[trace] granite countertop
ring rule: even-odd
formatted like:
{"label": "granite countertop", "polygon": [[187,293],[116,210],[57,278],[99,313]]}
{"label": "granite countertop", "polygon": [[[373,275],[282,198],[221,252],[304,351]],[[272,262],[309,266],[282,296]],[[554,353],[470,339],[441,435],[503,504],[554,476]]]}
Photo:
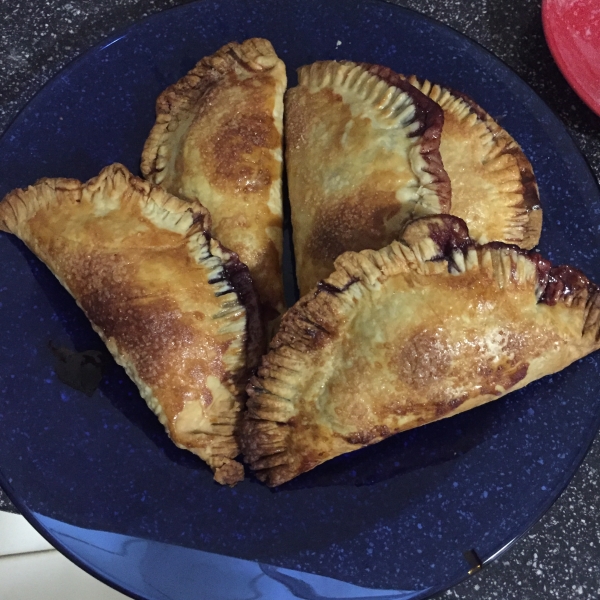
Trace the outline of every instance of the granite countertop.
{"label": "granite countertop", "polygon": [[[471,599],[589,598],[600,598],[600,522],[598,494],[600,479],[600,437],[597,437],[586,459],[568,487],[553,507],[522,539],[493,563],[469,579],[437,597]],[[24,0],[3,0],[0,6],[0,19],[3,25],[0,37],[0,132],[4,129],[44,83],[74,58],[114,31],[122,28],[149,14],[186,2],[182,0],[107,0],[101,3],[93,0],[49,0],[34,3]],[[565,123],[598,179],[600,175],[600,118],[592,113],[569,87],[553,61],[543,37],[540,0],[401,0],[397,2],[440,20],[479,42],[507,63],[534,89]],[[0,489],[0,510],[16,510]]]}

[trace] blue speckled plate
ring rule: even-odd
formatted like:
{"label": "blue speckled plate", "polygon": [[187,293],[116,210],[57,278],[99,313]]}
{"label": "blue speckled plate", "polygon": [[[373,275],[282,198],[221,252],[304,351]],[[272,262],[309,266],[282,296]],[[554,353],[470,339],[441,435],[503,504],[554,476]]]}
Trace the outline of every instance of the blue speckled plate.
{"label": "blue speckled plate", "polygon": [[[485,562],[497,555],[539,518],[569,481],[597,430],[600,417],[598,359],[595,355],[504,399],[453,418],[402,434],[362,451],[336,459],[274,491],[249,478],[232,490],[214,485],[209,469],[192,455],[174,447],[121,369],[113,365],[92,398],[59,382],[50,343],[80,351],[103,347],[74,303],[48,271],[14,237],[0,235],[0,306],[0,480],[17,506],[48,539],[87,570],[133,596],[146,599],[423,598],[465,577],[470,566],[462,553],[473,548]],[[200,59],[230,40],[267,36],[289,67],[292,84],[296,67],[317,59],[344,58],[388,65],[401,72],[417,74],[466,92],[498,119],[521,144],[537,172],[545,213],[542,249],[555,263],[572,263],[600,282],[600,195],[592,175],[563,126],[537,96],[503,64],[474,43],[442,25],[414,13],[380,1],[254,0],[207,0],[155,15],[86,54],[47,85],[18,117],[0,141],[0,195],[47,175],[89,178],[110,162],[120,161],[136,172],[143,143],[153,121],[155,97]]]}

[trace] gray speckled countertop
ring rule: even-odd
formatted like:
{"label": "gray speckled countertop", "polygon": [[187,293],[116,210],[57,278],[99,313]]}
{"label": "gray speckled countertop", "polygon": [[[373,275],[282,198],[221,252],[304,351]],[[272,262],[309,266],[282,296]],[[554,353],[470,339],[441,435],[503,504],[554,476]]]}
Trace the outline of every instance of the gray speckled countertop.
{"label": "gray speckled countertop", "polygon": [[[531,599],[556,598],[563,600],[574,598],[592,599],[600,598],[600,438],[597,438],[590,452],[569,486],[549,512],[515,545],[493,563],[469,579],[437,597],[464,599]],[[101,3],[94,0],[46,0],[40,3],[28,0],[2,0],[0,7],[0,130],[4,130],[18,112],[48,79],[74,58],[112,32],[128,25],[147,15],[186,2],[181,0],[106,0]],[[540,0],[402,0],[398,2],[440,20],[476,40],[506,62],[535,90],[566,124],[596,175],[600,178],[600,119],[589,110],[568,86],[552,59],[543,37]],[[0,490],[0,509],[15,510]]]}

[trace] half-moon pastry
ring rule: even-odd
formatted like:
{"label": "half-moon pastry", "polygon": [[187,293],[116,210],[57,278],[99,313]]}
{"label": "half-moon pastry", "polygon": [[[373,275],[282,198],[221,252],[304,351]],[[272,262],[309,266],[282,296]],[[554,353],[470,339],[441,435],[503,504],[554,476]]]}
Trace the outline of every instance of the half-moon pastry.
{"label": "half-moon pastry", "polygon": [[299,85],[286,93],[285,104],[286,144],[286,165],[293,230],[297,277],[301,296],[332,272],[334,259],[346,250],[358,251],[368,248],[379,249],[394,240],[406,222],[415,217],[448,211],[450,207],[450,185],[440,159],[439,144],[444,114],[437,104],[419,92],[402,77],[385,67],[347,62],[323,61],[299,68]]}
{"label": "half-moon pastry", "polygon": [[477,246],[464,237],[465,227],[446,214],[417,221],[415,227],[430,230],[429,238],[419,240],[416,230],[406,232],[414,241],[413,245],[397,241],[378,251],[347,252],[337,259],[334,273],[287,312],[255,377],[251,378],[242,445],[245,458],[259,479],[274,487],[334,457],[379,441],[396,433],[453,415],[498,398],[537,379],[560,370],[599,347],[600,299],[598,288],[577,270],[566,267],[553,267],[540,256],[500,243]]}
{"label": "half-moon pastry", "polygon": [[204,233],[206,211],[200,204],[183,201],[130,174],[124,166],[116,164],[104,169],[97,177],[85,183],[72,179],[43,179],[26,189],[10,192],[0,204],[0,229],[17,235],[46,264],[76,300],[116,360],[136,383],[142,396],[177,445],[198,455],[213,469],[217,482],[231,484],[243,478],[243,466],[233,459],[240,453],[234,433],[240,419],[244,387],[250,362],[255,361],[257,348],[247,338],[258,309],[256,300],[252,311],[251,279],[237,259]]}
{"label": "half-moon pastry", "polygon": [[464,219],[474,240],[482,244],[493,241],[499,241],[530,249],[536,246],[539,241],[542,225],[542,213],[537,185],[531,164],[516,141],[488,114],[468,96],[410,76],[409,82],[440,105],[444,111],[444,122],[441,139],[440,150],[444,166],[450,178],[452,189],[452,206],[450,213]]}
{"label": "half-moon pastry", "polygon": [[212,233],[225,246],[235,252],[248,267],[257,290],[266,322],[276,318],[285,308],[281,270],[282,244],[282,138],[283,96],[287,83],[285,67],[267,40],[255,38],[239,43],[227,44],[213,55],[202,59],[190,72],[160,95],[156,104],[157,119],[143,149],[141,169],[144,176],[173,194],[186,199],[197,199],[209,210],[212,220]]}

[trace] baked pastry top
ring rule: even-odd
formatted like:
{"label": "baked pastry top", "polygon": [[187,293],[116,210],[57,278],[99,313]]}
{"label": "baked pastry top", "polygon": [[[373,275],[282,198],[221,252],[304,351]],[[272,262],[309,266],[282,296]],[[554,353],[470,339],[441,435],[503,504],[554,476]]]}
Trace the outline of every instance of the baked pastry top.
{"label": "baked pastry top", "polygon": [[482,244],[493,241],[500,241],[529,249],[535,247],[539,241],[542,225],[542,213],[537,185],[531,164],[516,141],[488,114],[468,96],[411,76],[408,81],[440,105],[444,111],[444,122],[441,139],[440,150],[444,166],[450,178],[452,189],[452,200],[451,213],[461,218],[467,223],[472,239]]}
{"label": "baked pastry top", "polygon": [[212,219],[212,233],[228,248],[237,253],[241,261],[248,266],[259,296],[265,321],[275,319],[285,308],[281,271],[282,241],[282,202],[281,195],[283,94],[287,84],[285,66],[266,39],[252,38],[240,44],[233,42],[223,47],[214,54],[199,61],[193,69],[159,96],[156,105],[157,119],[142,152],[141,169],[144,176],[173,194],[185,199],[198,199],[210,212]]}
{"label": "baked pastry top", "polygon": [[499,243],[478,246],[469,239],[466,226],[455,217],[442,215],[420,219],[408,226],[403,241],[396,241],[379,251],[346,252],[336,260],[334,273],[288,311],[255,377],[251,378],[242,443],[245,458],[259,479],[274,487],[331,458],[381,440],[393,434],[462,412],[500,397],[539,378],[558,371],[599,347],[600,294],[581,272],[568,267],[553,267],[538,255]]}
{"label": "baked pastry top", "polygon": [[244,386],[249,368],[258,360],[258,344],[247,337],[256,330],[257,302],[253,302],[250,278],[236,258],[205,233],[207,212],[199,203],[183,201],[130,174],[124,166],[117,164],[105,168],[97,177],[85,183],[70,179],[42,179],[29,188],[10,192],[0,204],[0,229],[17,235],[46,264],[76,300],[116,360],[138,386],[141,395],[156,414],[176,444],[197,454],[213,469],[217,482],[231,484],[243,478],[243,466],[233,459],[240,453],[234,432],[240,418]]}
{"label": "baked pastry top", "polygon": [[427,214],[448,212],[450,205],[450,185],[440,159],[439,142],[444,114],[437,104],[419,92],[403,78],[389,69],[380,66],[347,62],[323,61],[299,68],[299,85],[287,91],[285,101],[286,145],[286,166],[293,230],[298,284],[302,295],[333,270],[333,261],[344,251],[383,247],[394,239],[408,220]]}

